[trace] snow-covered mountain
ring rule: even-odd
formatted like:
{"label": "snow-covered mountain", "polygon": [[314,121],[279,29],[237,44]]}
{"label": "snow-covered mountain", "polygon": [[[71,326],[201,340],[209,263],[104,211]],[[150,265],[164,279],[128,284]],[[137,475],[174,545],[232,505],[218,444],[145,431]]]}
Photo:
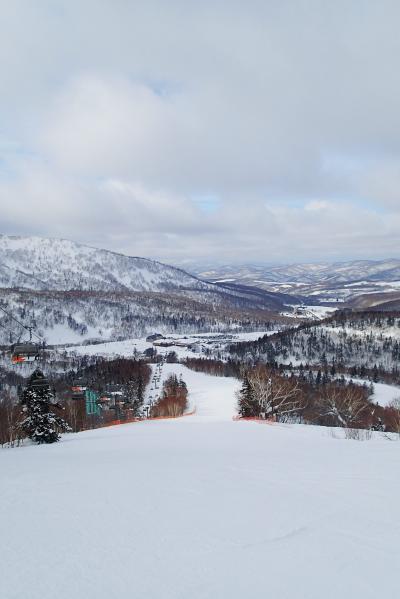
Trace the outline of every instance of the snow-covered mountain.
{"label": "snow-covered mountain", "polygon": [[200,278],[211,281],[229,280],[246,284],[257,282],[275,283],[300,283],[304,284],[321,283],[344,283],[354,281],[400,281],[400,259],[395,259],[377,261],[369,260],[362,260],[346,262],[307,264],[294,264],[279,266],[265,266],[255,265],[207,267],[196,267],[191,270]]}
{"label": "snow-covered mountain", "polygon": [[385,293],[386,294],[398,291],[400,287],[400,260],[395,259],[377,261],[369,260],[362,260],[347,262],[308,264],[296,264],[274,267],[254,265],[212,267],[212,266],[192,268],[193,272],[201,279],[232,287],[243,285],[254,287],[273,293],[283,293],[304,298],[308,297],[313,301],[334,302],[351,300],[365,294]]}
{"label": "snow-covered mountain", "polygon": [[69,290],[73,289],[97,291],[171,291],[179,289],[191,289],[209,291],[214,287],[179,269],[150,259],[127,256],[109,251],[95,248],[65,240],[34,237],[18,237],[1,235],[0,240],[0,288],[26,288],[38,290]]}
{"label": "snow-covered mountain", "polygon": [[[64,240],[33,237],[18,237],[0,236],[0,301],[2,306],[26,326],[31,326],[50,343],[75,342],[84,339],[120,339],[141,336],[153,331],[186,333],[238,329],[250,330],[265,326],[271,319],[271,310],[279,312],[289,296],[243,287],[233,289],[202,281],[180,269],[148,259],[128,256]],[[17,340],[25,332],[3,312],[0,316],[0,344]]]}

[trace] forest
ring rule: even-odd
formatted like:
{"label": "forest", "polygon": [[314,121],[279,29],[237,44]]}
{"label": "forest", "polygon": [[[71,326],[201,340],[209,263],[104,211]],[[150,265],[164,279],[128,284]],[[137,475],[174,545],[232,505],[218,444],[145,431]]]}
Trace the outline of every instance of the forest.
{"label": "forest", "polygon": [[[259,308],[249,309],[242,298],[234,298],[236,305],[232,305],[231,299],[225,303],[223,294],[212,297],[206,293],[194,299],[184,292],[176,294],[141,292],[114,292],[72,291],[68,292],[44,291],[17,291],[2,289],[0,293],[0,304],[27,326],[32,326],[37,333],[51,344],[56,337],[59,343],[81,343],[87,340],[119,340],[142,337],[156,329],[163,333],[187,333],[238,330],[270,330],[275,324],[287,321],[276,312]],[[0,346],[18,341],[21,337],[21,327],[0,312]]]}
{"label": "forest", "polygon": [[306,323],[280,331],[272,335],[263,337],[255,341],[231,344],[228,349],[228,355],[245,363],[256,364],[260,362],[271,364],[284,365],[291,370],[301,368],[307,371],[314,371],[320,369],[324,372],[333,371],[334,374],[339,373],[371,378],[376,382],[381,381],[398,383],[400,379],[400,313],[358,312],[340,312],[318,323]]}

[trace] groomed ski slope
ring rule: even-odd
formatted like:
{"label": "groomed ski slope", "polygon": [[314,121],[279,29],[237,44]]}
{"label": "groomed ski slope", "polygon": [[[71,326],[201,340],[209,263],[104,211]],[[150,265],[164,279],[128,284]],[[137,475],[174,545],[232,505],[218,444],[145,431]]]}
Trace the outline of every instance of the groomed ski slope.
{"label": "groomed ski slope", "polygon": [[65,436],[59,444],[0,451],[1,493],[0,598],[9,599],[352,599],[397,599],[399,591],[400,543],[399,507],[400,503],[400,442],[384,440],[380,435],[365,443],[333,438],[327,428],[233,422],[235,381],[191,372],[178,365],[166,365],[168,371],[182,372],[197,408],[196,414],[176,420],[150,421]]}

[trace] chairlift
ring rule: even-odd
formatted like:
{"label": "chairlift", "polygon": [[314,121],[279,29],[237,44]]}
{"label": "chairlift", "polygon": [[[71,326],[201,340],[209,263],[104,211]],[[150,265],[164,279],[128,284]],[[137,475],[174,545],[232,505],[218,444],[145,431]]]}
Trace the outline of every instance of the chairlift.
{"label": "chairlift", "polygon": [[[19,342],[11,346],[11,357],[12,363],[16,364],[23,363],[32,362],[36,361],[40,359],[40,351],[44,348],[40,344],[32,342],[32,338],[33,334],[40,339],[33,331],[33,327],[27,327],[18,321],[17,321],[20,325],[24,327],[29,333],[29,341]],[[12,318],[16,320],[13,316]]]}
{"label": "chairlift", "polygon": [[12,353],[11,358],[13,364],[26,363],[32,362],[36,361],[40,359],[40,348],[37,344],[30,342],[20,343],[14,344],[11,348]]}

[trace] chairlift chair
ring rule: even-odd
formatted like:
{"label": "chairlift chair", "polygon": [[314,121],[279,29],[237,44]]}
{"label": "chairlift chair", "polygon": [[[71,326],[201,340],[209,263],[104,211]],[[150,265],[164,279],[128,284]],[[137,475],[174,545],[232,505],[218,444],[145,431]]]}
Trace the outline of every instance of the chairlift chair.
{"label": "chairlift chair", "polygon": [[11,359],[13,364],[26,363],[37,361],[40,357],[40,348],[38,345],[31,342],[26,342],[24,343],[18,343],[12,346],[11,350],[12,352]]}
{"label": "chairlift chair", "polygon": [[[14,317],[13,315],[0,304],[0,310],[9,318],[29,333],[29,340],[24,342],[18,342],[10,346],[11,354],[11,360],[13,364],[32,362],[40,359],[40,353],[44,348],[44,342],[34,331],[34,326],[27,326]],[[34,335],[41,343],[34,343],[32,339]],[[0,323],[1,328],[7,328],[2,324]]]}

